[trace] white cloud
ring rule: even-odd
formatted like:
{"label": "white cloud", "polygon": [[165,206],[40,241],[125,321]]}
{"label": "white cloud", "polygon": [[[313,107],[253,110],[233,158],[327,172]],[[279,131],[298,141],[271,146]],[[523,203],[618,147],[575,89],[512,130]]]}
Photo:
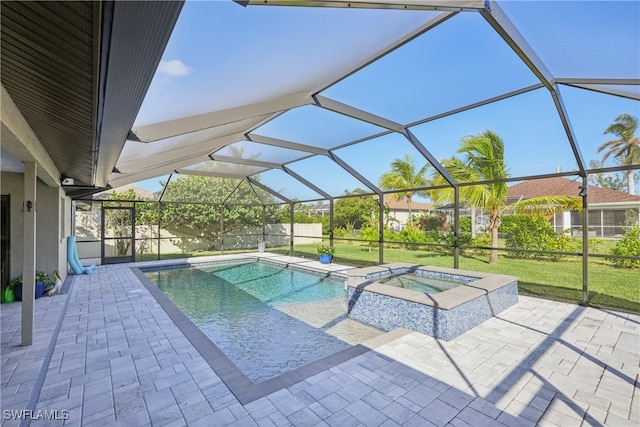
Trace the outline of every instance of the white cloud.
{"label": "white cloud", "polygon": [[161,61],[158,68],[158,72],[172,76],[182,76],[187,75],[191,73],[192,69],[179,60],[171,60],[167,61]]}

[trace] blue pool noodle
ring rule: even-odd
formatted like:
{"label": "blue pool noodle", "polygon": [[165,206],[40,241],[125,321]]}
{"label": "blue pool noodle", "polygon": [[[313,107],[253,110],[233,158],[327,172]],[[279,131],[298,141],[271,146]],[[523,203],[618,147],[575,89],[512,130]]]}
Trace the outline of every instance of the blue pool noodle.
{"label": "blue pool noodle", "polygon": [[83,267],[80,261],[77,251],[76,240],[75,236],[69,235],[67,241],[67,258],[68,262],[75,274],[92,274],[97,266],[93,265],[87,267]]}

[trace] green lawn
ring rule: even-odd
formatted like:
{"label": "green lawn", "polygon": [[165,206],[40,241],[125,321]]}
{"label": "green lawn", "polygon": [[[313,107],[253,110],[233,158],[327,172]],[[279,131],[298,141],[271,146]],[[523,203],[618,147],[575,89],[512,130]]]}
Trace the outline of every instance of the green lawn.
{"label": "green lawn", "polygon": [[[580,257],[571,257],[562,261],[543,261],[515,259],[501,255],[497,265],[488,265],[488,256],[460,256],[460,267],[463,269],[511,275],[519,277],[519,293],[525,295],[531,295],[579,303],[582,299],[582,262]],[[636,269],[613,268],[605,260],[591,259],[588,267],[589,305],[613,308],[640,314],[640,271]],[[384,263],[405,262],[453,268],[453,256],[419,250],[384,248]],[[370,253],[367,247],[354,244],[336,244],[335,262],[346,265],[357,266],[368,266],[378,264],[378,251],[374,248]],[[296,245],[294,255],[315,259],[317,244]],[[268,248],[269,252],[288,254],[288,248]]]}

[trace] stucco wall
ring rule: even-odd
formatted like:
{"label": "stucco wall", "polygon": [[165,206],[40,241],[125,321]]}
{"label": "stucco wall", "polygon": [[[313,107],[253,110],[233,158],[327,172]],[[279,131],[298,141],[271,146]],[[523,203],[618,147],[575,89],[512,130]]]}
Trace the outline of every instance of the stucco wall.
{"label": "stucco wall", "polygon": [[[58,269],[65,278],[67,271],[66,252],[66,236],[70,229],[70,209],[64,209],[70,202],[60,187],[48,187],[38,179],[36,201],[36,269],[46,271],[53,279],[53,271]],[[23,247],[23,236],[24,222],[23,218],[24,190],[23,174],[3,172],[1,176],[0,194],[10,195],[10,250],[9,277],[13,278],[22,275]],[[60,225],[64,220],[64,230]],[[64,202],[65,206],[60,205]]]}

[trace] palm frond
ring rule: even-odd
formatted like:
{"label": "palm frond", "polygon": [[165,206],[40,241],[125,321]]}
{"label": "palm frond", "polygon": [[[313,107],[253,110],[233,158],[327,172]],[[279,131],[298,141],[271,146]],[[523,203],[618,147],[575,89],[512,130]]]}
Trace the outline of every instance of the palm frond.
{"label": "palm frond", "polygon": [[507,208],[516,214],[532,214],[551,215],[561,211],[572,210],[581,212],[583,207],[581,198],[577,196],[544,196],[527,199],[524,199],[512,204]]}

